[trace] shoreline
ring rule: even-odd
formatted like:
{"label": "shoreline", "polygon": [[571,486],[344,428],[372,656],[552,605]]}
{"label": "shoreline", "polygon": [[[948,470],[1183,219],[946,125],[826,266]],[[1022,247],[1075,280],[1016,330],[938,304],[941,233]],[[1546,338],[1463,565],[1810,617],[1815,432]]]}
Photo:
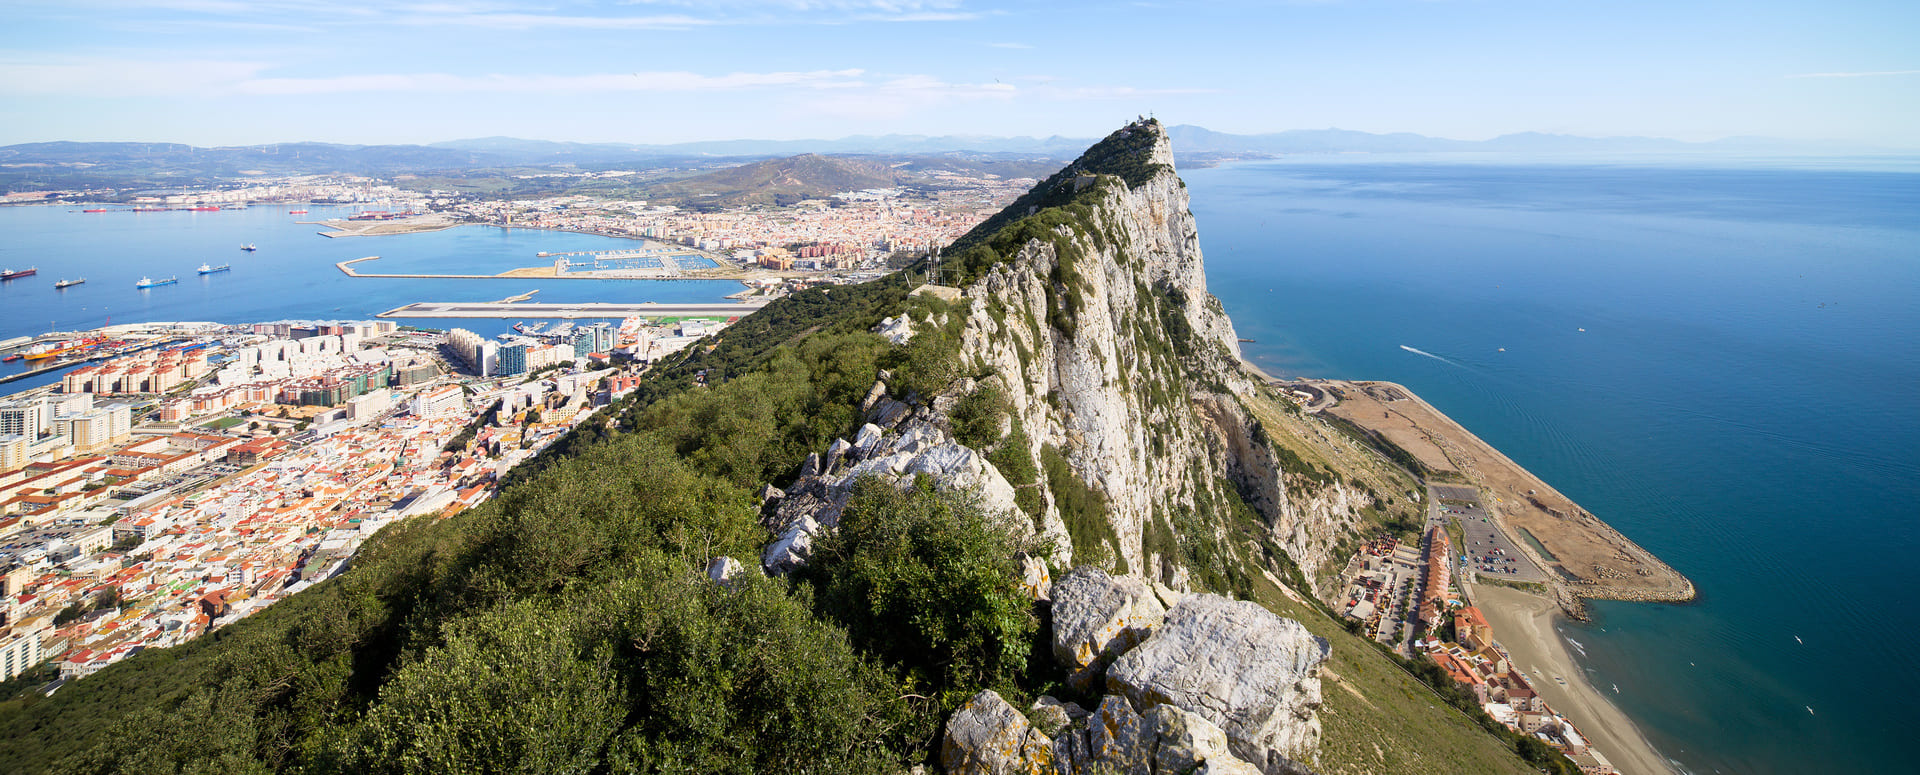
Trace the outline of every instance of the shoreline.
{"label": "shoreline", "polygon": [[[1524,591],[1487,584],[1473,585],[1472,595],[1493,629],[1495,641],[1506,649],[1516,669],[1526,672],[1536,691],[1559,713],[1568,717],[1593,746],[1624,775],[1670,775],[1677,772],[1627,714],[1590,682],[1585,671],[1555,630],[1562,616],[1557,601]],[[1564,685],[1554,680],[1555,676],[1567,679]]]}
{"label": "shoreline", "polygon": [[[1493,626],[1494,640],[1507,650],[1516,670],[1526,673],[1528,680],[1554,710],[1565,716],[1622,775],[1674,775],[1678,772],[1627,714],[1589,681],[1585,669],[1559,636],[1555,627],[1563,620],[1586,620],[1583,596],[1651,602],[1677,602],[1632,595],[1633,590],[1581,589],[1556,576],[1551,565],[1515,536],[1506,516],[1492,506],[1497,493],[1486,472],[1471,466],[1457,472],[1480,491],[1501,530],[1550,578],[1544,585],[1552,594],[1542,595],[1492,584],[1469,584],[1463,579],[1460,585]],[[1336,380],[1304,378],[1306,382],[1355,390],[1362,383],[1388,386],[1399,391],[1446,427],[1434,430],[1476,447],[1499,464],[1536,483],[1541,492],[1566,497],[1403,385],[1380,380]],[[1652,565],[1680,581],[1687,601],[1698,595],[1691,581],[1597,518],[1607,534],[1633,550]],[[1274,378],[1242,355],[1240,360],[1247,372],[1272,383]],[[1434,485],[1432,478],[1415,475],[1423,484]]]}
{"label": "shoreline", "polygon": [[[1698,598],[1694,582],[1653,554],[1470,431],[1402,384],[1381,380],[1314,380],[1308,382],[1358,392],[1361,386],[1387,386],[1399,392],[1433,421],[1429,426],[1403,411],[1395,412],[1421,432],[1445,437],[1436,441],[1436,451],[1449,459],[1451,472],[1481,491],[1486,509],[1495,517],[1494,523],[1530,561],[1548,575],[1548,585],[1569,618],[1586,620],[1585,599],[1607,599],[1640,602],[1685,603]],[[1544,557],[1517,533],[1528,527],[1554,557]],[[1365,418],[1347,416],[1339,410],[1350,401],[1344,397],[1326,410],[1364,427],[1374,424]],[[1555,510],[1554,503],[1565,508],[1565,512]]]}

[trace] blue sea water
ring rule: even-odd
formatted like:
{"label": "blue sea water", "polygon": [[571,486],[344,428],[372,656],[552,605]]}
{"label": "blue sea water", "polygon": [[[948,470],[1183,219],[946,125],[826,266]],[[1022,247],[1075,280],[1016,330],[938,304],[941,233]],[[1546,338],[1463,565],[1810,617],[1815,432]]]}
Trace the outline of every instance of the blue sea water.
{"label": "blue sea water", "polygon": [[1502,164],[1330,159],[1237,164],[1184,172],[1206,255],[1209,285],[1232,315],[1249,358],[1275,374],[1397,380],[1697,582],[1700,600],[1683,605],[1598,602],[1592,624],[1564,624],[1563,633],[1585,645],[1585,667],[1672,761],[1692,773],[1911,772],[1912,701],[1920,692],[1916,587],[1920,532],[1920,170],[1911,165]]}
{"label": "blue sea water", "polygon": [[[305,222],[351,214],[345,207],[259,207],[221,212],[85,213],[74,207],[20,206],[0,208],[0,267],[38,266],[38,275],[0,283],[0,340],[46,332],[84,330],[114,322],[175,321],[251,322],[283,319],[366,320],[386,310],[419,301],[493,301],[537,289],[534,301],[707,302],[743,289],[732,281],[351,278],[334,268],[336,262],[378,254],[379,260],[355,265],[361,272],[398,273],[493,274],[520,267],[551,265],[539,252],[635,249],[643,244],[633,240],[567,232],[470,225],[429,233],[371,237],[328,238],[318,234],[325,228]],[[487,335],[504,332],[517,320],[473,319],[443,320],[397,318],[395,323],[435,328],[463,327]],[[134,288],[141,277],[177,277],[179,284],[143,290]],[[50,375],[0,385],[0,392],[11,392],[55,379]],[[231,264],[232,270],[203,276],[195,272],[201,264]],[[56,281],[85,277],[86,284],[55,290]],[[0,373],[18,373],[23,362],[0,365]],[[241,244],[255,244],[256,252],[242,252]],[[309,214],[291,215],[289,209],[308,209]]]}

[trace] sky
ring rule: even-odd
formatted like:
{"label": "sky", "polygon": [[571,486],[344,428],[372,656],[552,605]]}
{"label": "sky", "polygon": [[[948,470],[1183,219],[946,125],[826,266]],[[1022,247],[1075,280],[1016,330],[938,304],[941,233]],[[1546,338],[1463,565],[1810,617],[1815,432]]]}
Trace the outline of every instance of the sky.
{"label": "sky", "polygon": [[587,142],[666,143],[724,139],[821,139],[886,134],[1098,137],[1139,114],[1235,134],[1333,128],[1474,140],[1527,131],[1596,136],[1642,135],[1694,141],[1753,136],[1920,149],[1920,2],[1849,0],[1216,0],[1212,2],[1004,2],[978,0],[495,0],[334,4],[307,0],[8,0],[7,24],[0,32],[0,144],[59,140],[180,142],[208,146],[286,142],[419,143],[492,136]]}

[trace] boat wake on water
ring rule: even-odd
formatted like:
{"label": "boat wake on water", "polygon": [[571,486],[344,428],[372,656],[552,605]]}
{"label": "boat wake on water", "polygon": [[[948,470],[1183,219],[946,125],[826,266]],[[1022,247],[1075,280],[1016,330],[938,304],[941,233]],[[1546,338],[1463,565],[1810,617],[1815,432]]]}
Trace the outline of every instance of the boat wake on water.
{"label": "boat wake on water", "polygon": [[1403,350],[1418,355],[1434,359],[1448,364],[1465,368],[1464,365],[1443,357],[1403,344],[1398,347]]}

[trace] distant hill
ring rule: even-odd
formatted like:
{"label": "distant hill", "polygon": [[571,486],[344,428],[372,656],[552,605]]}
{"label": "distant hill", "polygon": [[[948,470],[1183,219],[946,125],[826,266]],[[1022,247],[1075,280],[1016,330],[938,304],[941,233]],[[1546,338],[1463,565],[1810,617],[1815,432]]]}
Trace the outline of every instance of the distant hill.
{"label": "distant hill", "polygon": [[649,196],[655,198],[713,197],[727,204],[750,202],[781,203],[828,196],[838,192],[890,187],[902,182],[903,176],[888,164],[864,159],[803,154],[796,156],[757,162],[658,185],[649,190]]}
{"label": "distant hill", "polygon": [[[1088,138],[884,135],[821,140],[725,140],[673,144],[583,143],[486,137],[417,145],[358,145],[309,142],[205,148],[173,143],[111,142],[40,142],[0,147],[0,189],[13,190],[203,186],[252,175],[345,174],[379,177],[402,175],[468,175],[474,171],[556,167],[591,170],[657,168],[687,170],[729,160],[748,162],[776,157],[805,156],[821,159],[857,154],[903,157],[941,156],[972,161],[1049,161],[1054,168],[1091,142]],[[1410,133],[1381,134],[1339,129],[1299,130],[1249,135],[1223,133],[1183,124],[1166,130],[1183,162],[1297,154],[1445,152],[1552,153],[1672,153],[1831,154],[1876,152],[1837,144],[1741,137],[1701,143],[1648,137],[1592,137],[1526,132],[1480,141],[1453,140]],[[816,162],[814,171],[795,171],[797,183],[820,177],[824,187],[847,170],[832,171]],[[721,179],[714,187],[701,193],[725,192]]]}

